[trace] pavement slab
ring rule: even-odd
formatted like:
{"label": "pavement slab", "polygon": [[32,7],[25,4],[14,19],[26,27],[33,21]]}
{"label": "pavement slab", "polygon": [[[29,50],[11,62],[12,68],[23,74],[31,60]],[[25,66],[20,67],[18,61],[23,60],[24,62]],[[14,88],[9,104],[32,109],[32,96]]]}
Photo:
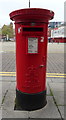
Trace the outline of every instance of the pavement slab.
{"label": "pavement slab", "polygon": [[22,111],[20,111],[14,110],[15,103],[15,99],[16,95],[15,97],[16,93],[15,88],[15,83],[12,82],[12,83],[7,93],[3,104],[2,105],[2,117],[5,118],[28,118],[28,112]]}
{"label": "pavement slab", "polygon": [[66,120],[66,106],[64,106],[64,116],[65,120]]}
{"label": "pavement slab", "polygon": [[7,92],[11,84],[11,82],[2,82],[2,98],[3,98],[6,92],[6,90]]}
{"label": "pavement slab", "polygon": [[1,108],[2,98],[2,82],[0,82],[0,106]]}
{"label": "pavement slab", "polygon": [[57,104],[58,105],[62,105],[60,106],[64,105],[62,106],[66,105],[64,103],[64,92],[62,91],[52,91],[53,93],[53,95]]}
{"label": "pavement slab", "polygon": [[64,106],[58,106],[59,109],[62,116],[63,119],[64,117]]}
{"label": "pavement slab", "polygon": [[[8,93],[7,93],[3,104],[2,107],[3,110],[2,111],[3,118],[13,118],[11,117],[15,118],[19,117],[17,118],[23,118],[27,117],[27,119],[29,115],[30,118],[36,117],[34,118],[51,118],[49,117],[54,118],[56,118],[54,117],[60,118],[60,115],[57,109],[57,108],[54,103],[53,100],[52,96],[47,96],[47,104],[45,108],[35,111],[30,112],[26,111],[20,111],[14,110],[15,100],[15,94],[16,96],[15,89],[15,84],[16,83],[12,82],[9,88]],[[49,88],[48,86],[48,90],[49,92]]]}
{"label": "pavement slab", "polygon": [[0,108],[0,120],[2,119],[2,110]]}
{"label": "pavement slab", "polygon": [[60,118],[60,115],[57,108],[54,103],[53,100],[52,96],[48,96],[50,97],[47,96],[47,104],[43,109],[37,110],[29,113],[30,118]]}
{"label": "pavement slab", "polygon": [[46,85],[49,81],[51,83],[52,82],[52,78],[46,78]]}
{"label": "pavement slab", "polygon": [[50,88],[49,87],[47,83],[46,87],[47,85],[47,96],[51,96]]}
{"label": "pavement slab", "polygon": [[58,105],[64,105],[64,83],[49,83],[49,86],[53,95],[53,97],[54,97],[57,104]]}
{"label": "pavement slab", "polygon": [[64,79],[65,78],[52,78],[52,82],[57,83],[62,83],[66,82]]}
{"label": "pavement slab", "polygon": [[[64,83],[58,83],[52,82],[54,83],[49,83],[50,88],[54,91],[64,91]],[[66,84],[66,83],[65,82],[65,84]]]}
{"label": "pavement slab", "polygon": [[20,111],[16,111],[10,110],[12,111],[8,110],[3,110],[2,113],[2,118],[28,118],[28,112]]}

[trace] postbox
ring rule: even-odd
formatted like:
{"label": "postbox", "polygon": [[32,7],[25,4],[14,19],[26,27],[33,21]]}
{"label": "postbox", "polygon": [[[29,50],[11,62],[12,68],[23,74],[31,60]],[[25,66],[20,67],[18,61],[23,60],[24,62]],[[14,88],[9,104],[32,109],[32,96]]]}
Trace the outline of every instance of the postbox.
{"label": "postbox", "polygon": [[54,12],[46,9],[34,8],[30,8],[26,9],[22,9],[14,11],[11,13],[10,14],[10,19],[14,21],[15,21],[15,25],[16,41],[16,108],[20,110],[29,110],[27,111],[35,110],[39,109],[45,106],[47,102],[46,97],[46,72],[47,66],[46,68],[47,58],[47,37],[48,21],[52,19],[54,15]]}

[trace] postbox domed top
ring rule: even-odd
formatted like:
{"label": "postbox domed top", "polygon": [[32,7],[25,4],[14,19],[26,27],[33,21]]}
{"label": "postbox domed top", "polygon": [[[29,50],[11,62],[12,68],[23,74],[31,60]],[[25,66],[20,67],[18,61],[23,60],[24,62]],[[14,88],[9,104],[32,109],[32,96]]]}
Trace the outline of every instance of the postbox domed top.
{"label": "postbox domed top", "polygon": [[38,8],[30,8],[26,9],[22,9],[14,11],[9,14],[10,15],[10,19],[17,22],[47,22],[52,19],[53,19],[54,15],[54,12],[50,10]]}

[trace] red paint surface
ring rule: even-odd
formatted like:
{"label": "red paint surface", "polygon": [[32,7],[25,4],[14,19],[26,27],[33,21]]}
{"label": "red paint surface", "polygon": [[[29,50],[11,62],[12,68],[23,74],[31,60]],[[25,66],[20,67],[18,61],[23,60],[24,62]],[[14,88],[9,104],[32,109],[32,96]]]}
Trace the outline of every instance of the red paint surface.
{"label": "red paint surface", "polygon": [[[19,90],[26,93],[36,93],[41,92],[45,90],[46,90],[46,71],[47,55],[47,37],[48,21],[50,18],[51,20],[54,15],[54,13],[49,11],[49,10],[34,8],[36,9],[31,8],[33,9],[29,8],[31,9],[24,9],[15,11],[10,14],[10,18],[13,20],[15,20],[15,24],[16,38],[16,72],[17,86],[16,86],[18,90]],[[38,39],[38,53],[36,54],[28,54],[28,38],[31,37],[37,37]],[[29,32],[23,31],[23,27],[34,27],[38,28],[39,27],[43,28],[43,31],[42,32],[38,31],[40,32],[34,31],[36,32],[31,31]],[[41,42],[41,37],[44,37],[44,42]],[[31,23],[35,23],[35,25],[33,26],[31,26]],[[43,67],[40,65],[44,65],[44,67]],[[21,30],[18,30],[19,29]]]}

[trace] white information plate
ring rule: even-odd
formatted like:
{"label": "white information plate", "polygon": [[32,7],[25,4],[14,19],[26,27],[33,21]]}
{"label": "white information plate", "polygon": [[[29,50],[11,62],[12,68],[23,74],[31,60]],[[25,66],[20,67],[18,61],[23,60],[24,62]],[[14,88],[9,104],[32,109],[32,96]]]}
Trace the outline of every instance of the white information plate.
{"label": "white information plate", "polygon": [[38,53],[38,38],[37,38],[31,37],[33,38],[28,38],[28,53]]}

